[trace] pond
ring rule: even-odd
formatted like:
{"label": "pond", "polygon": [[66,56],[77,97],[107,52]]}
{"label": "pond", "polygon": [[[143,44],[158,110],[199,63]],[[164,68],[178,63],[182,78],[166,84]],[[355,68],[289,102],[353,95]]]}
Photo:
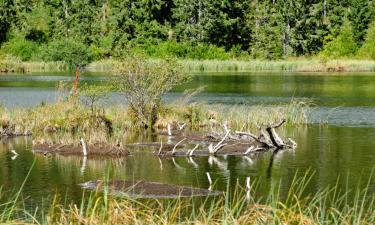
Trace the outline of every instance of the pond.
{"label": "pond", "polygon": [[[77,184],[106,177],[113,179],[142,180],[205,188],[209,186],[205,173],[209,171],[215,183],[214,190],[225,190],[229,186],[233,186],[238,182],[244,185],[246,177],[250,176],[252,181],[257,180],[259,183],[257,195],[263,196],[276,184],[280,184],[281,195],[287,192],[295,174],[303,175],[307,170],[315,174],[306,190],[307,193],[314,193],[338,182],[339,187],[353,189],[365,186],[368,180],[370,193],[375,195],[375,177],[370,177],[375,168],[375,74],[367,73],[351,74],[291,73],[205,73],[196,74],[192,82],[176,89],[165,97],[165,101],[171,101],[180,96],[183,89],[205,86],[205,90],[195,99],[210,104],[239,105],[254,105],[258,104],[269,105],[290,101],[294,98],[312,100],[315,106],[309,115],[309,125],[301,127],[287,129],[288,136],[292,137],[298,144],[298,148],[294,151],[283,152],[275,155],[269,153],[247,157],[232,156],[211,158],[207,157],[197,157],[190,161],[184,158],[169,159],[160,159],[150,154],[150,149],[144,148],[126,158],[112,159],[89,158],[85,163],[81,157],[45,156],[35,156],[31,151],[31,138],[17,138],[4,142],[0,142],[0,183],[4,190],[17,190],[22,184],[34,160],[36,161],[23,190],[29,208],[41,207],[42,203],[46,206],[46,197],[58,194],[68,201],[79,202],[82,195],[82,189]],[[61,74],[40,73],[31,75],[0,75],[0,102],[9,107],[30,107],[46,102],[53,102],[56,98],[55,85],[60,80],[72,80],[72,76]],[[98,82],[104,78],[99,74],[84,74],[83,80],[89,82]],[[129,143],[150,140],[150,135],[129,137]],[[112,103],[121,101],[121,97],[114,93],[110,99]],[[10,150],[14,149],[20,154],[13,160]],[[323,121],[324,125],[317,125]]]}

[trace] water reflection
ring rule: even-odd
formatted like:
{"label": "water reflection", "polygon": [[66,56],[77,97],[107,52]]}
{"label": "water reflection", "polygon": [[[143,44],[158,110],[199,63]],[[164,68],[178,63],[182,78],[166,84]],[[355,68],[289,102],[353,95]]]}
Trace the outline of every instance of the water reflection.
{"label": "water reflection", "polygon": [[[285,131],[300,144],[295,151],[270,152],[263,154],[254,154],[247,157],[235,156],[179,158],[158,158],[151,153],[154,149],[144,148],[133,153],[130,157],[117,159],[109,158],[93,158],[58,156],[45,156],[35,155],[31,152],[31,138],[17,138],[0,142],[0,184],[6,190],[13,190],[19,188],[24,180],[35,158],[36,162],[23,191],[23,195],[29,197],[26,201],[32,206],[40,204],[43,198],[57,193],[70,201],[79,202],[83,191],[77,184],[92,180],[107,178],[111,179],[152,181],[171,184],[192,186],[203,188],[210,188],[205,172],[209,172],[215,185],[212,189],[225,191],[228,186],[232,187],[238,182],[244,186],[248,176],[253,181],[258,183],[258,191],[254,197],[265,197],[271,188],[279,184],[281,194],[286,195],[296,173],[301,176],[308,170],[316,172],[307,188],[307,193],[314,193],[329,186],[334,186],[340,176],[338,185],[342,188],[356,189],[359,181],[361,186],[365,186],[374,167],[375,157],[375,128],[347,128],[328,126],[310,126]],[[375,194],[375,179],[373,176],[370,181],[370,193]],[[16,150],[19,155],[13,160],[11,150]]]}
{"label": "water reflection", "polygon": [[[347,126],[375,127],[375,79],[374,73],[365,73],[355,74],[351,73],[337,74],[282,73],[209,73],[207,74],[196,74],[192,82],[177,88],[174,92],[168,93],[163,101],[170,102],[176,100],[184,89],[194,88],[205,86],[205,91],[196,97],[194,100],[211,104],[236,105],[269,105],[289,102],[295,97],[303,100],[312,99],[316,107],[310,114],[310,123],[324,123],[336,125]],[[55,88],[58,81],[71,81],[73,76],[61,73],[41,73],[30,75],[0,75],[0,103],[10,108],[19,107],[29,107],[38,105],[44,102],[55,102],[58,98]],[[96,82],[106,78],[100,74],[87,74],[82,75],[82,82]],[[109,104],[125,104],[124,99],[114,92],[109,99]]]}

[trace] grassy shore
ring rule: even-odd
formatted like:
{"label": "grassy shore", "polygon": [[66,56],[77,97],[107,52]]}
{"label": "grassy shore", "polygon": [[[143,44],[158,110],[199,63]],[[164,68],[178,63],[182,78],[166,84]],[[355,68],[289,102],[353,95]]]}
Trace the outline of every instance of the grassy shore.
{"label": "grassy shore", "polygon": [[[165,200],[151,199],[138,200],[125,197],[121,198],[112,197],[108,192],[104,191],[104,193],[94,192],[83,198],[81,204],[61,203],[56,196],[48,211],[41,213],[38,209],[31,211],[25,207],[20,189],[13,198],[0,205],[0,223],[13,224],[143,224],[375,224],[375,196],[369,192],[369,187],[353,190],[341,190],[338,186],[330,187],[306,195],[306,188],[313,175],[307,173],[301,176],[295,176],[285,197],[280,196],[280,185],[274,185],[266,196],[256,199],[258,186],[254,181],[248,193],[240,183],[229,192],[229,188],[221,195],[217,197],[197,198],[181,198]],[[1,199],[6,199],[5,192],[0,192]]]}
{"label": "grassy shore", "polygon": [[[274,71],[297,72],[371,72],[375,71],[375,60],[369,60],[346,59],[336,60],[326,60],[315,58],[291,58],[291,59],[272,61],[260,60],[188,60],[179,60],[188,71],[195,72],[201,71],[214,72],[236,71],[240,72],[263,71]],[[23,62],[14,58],[7,59],[0,59],[0,71],[5,72],[52,72],[67,71],[71,68],[64,62]],[[92,72],[109,72],[118,61],[113,60],[103,60],[90,63],[86,69]]]}

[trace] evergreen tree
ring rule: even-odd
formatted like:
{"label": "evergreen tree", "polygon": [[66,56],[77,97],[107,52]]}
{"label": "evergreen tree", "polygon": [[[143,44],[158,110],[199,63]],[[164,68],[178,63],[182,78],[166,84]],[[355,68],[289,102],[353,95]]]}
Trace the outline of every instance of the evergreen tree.
{"label": "evergreen tree", "polygon": [[13,0],[4,0],[0,1],[0,44],[6,40],[6,36],[8,31],[10,30],[11,26],[15,19],[16,13],[14,9],[15,8],[15,4]]}
{"label": "evergreen tree", "polygon": [[324,47],[324,49],[322,53],[323,55],[332,58],[336,58],[352,56],[354,55],[357,49],[357,45],[353,34],[353,29],[350,22],[346,21],[343,25],[340,33],[335,39],[328,43]]}
{"label": "evergreen tree", "polygon": [[370,26],[367,32],[365,40],[361,48],[359,49],[358,54],[359,56],[364,58],[371,59],[375,60],[375,22],[373,22]]}
{"label": "evergreen tree", "polygon": [[255,58],[275,59],[279,58],[283,56],[282,40],[281,25],[279,24],[280,18],[273,7],[272,8],[270,13],[267,8],[267,4],[256,2],[254,2],[252,11],[249,18],[250,27],[253,27],[252,33],[251,48],[251,55]]}

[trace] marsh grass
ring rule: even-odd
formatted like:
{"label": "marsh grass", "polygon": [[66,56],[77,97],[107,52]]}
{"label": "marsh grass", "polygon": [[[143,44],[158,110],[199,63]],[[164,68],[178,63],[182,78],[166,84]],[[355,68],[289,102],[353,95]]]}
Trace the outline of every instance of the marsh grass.
{"label": "marsh grass", "polygon": [[[336,59],[338,60],[321,58],[291,58],[289,59],[273,61],[259,60],[242,60],[238,59],[218,60],[189,60],[191,59],[178,60],[187,71],[194,72],[202,71],[211,72],[227,72],[231,71],[244,72],[270,71],[291,72],[375,72],[375,60],[355,59]],[[44,62],[30,61],[24,62],[17,58],[13,57],[9,57],[4,59],[0,59],[0,71],[7,72],[59,72],[73,70],[66,62],[60,61]],[[119,61],[111,59],[92,62],[86,66],[85,70],[91,72],[103,72],[108,73],[119,64]],[[158,61],[154,59],[150,59],[153,61]]]}
{"label": "marsh grass", "polygon": [[346,60],[344,59],[340,60],[310,59],[300,59],[291,59],[275,61],[271,61],[251,60],[247,61],[235,60],[185,60],[181,62],[188,71],[205,71],[209,72],[232,71],[244,72],[251,71],[274,71],[297,72],[371,72],[375,71],[375,61],[371,60]]}
{"label": "marsh grass", "polygon": [[364,188],[356,189],[340,188],[337,181],[336,185],[308,193],[306,189],[315,174],[308,171],[302,174],[296,173],[288,191],[285,196],[280,195],[280,187],[281,181],[271,187],[267,195],[260,197],[255,197],[260,187],[258,180],[253,182],[249,194],[244,190],[243,185],[239,183],[234,187],[230,187],[221,195],[213,197],[162,199],[134,199],[124,196],[120,198],[111,196],[107,188],[102,192],[83,193],[82,201],[78,204],[68,203],[62,203],[56,195],[47,212],[42,213],[44,216],[37,220],[35,216],[38,212],[31,212],[22,207],[24,204],[22,199],[14,197],[2,206],[9,204],[13,205],[0,213],[0,223],[7,223],[76,224],[373,224],[375,220],[375,196],[370,190],[371,175],[368,179],[367,184]]}
{"label": "marsh grass", "polygon": [[[45,104],[29,109],[16,109],[8,110],[4,108],[0,108],[0,121],[2,125],[13,126],[16,133],[22,134],[28,131],[32,132],[34,140],[41,144],[45,143],[54,144],[59,143],[70,144],[74,143],[78,144],[81,136],[90,144],[100,143],[117,144],[123,140],[126,134],[139,132],[145,129],[138,127],[127,107],[118,105],[105,108],[97,107],[94,112],[90,107],[83,104],[77,99],[73,98],[69,98],[52,104]],[[232,130],[250,131],[254,131],[258,126],[272,124],[280,121],[285,118],[288,126],[301,125],[308,123],[307,113],[310,109],[310,103],[297,100],[293,100],[289,103],[270,106],[248,106],[242,105],[234,106],[212,105],[206,105],[202,103],[192,102],[188,103],[186,99],[182,99],[179,103],[173,103],[170,105],[165,105],[161,108],[158,120],[154,129],[165,129],[168,123],[177,126],[177,123],[186,123],[191,131],[202,130],[211,131],[211,129],[221,130],[223,124],[227,123]]]}
{"label": "marsh grass", "polygon": [[0,57],[0,72],[25,72],[26,70],[24,64],[19,58],[10,56],[7,56],[3,58]]}

